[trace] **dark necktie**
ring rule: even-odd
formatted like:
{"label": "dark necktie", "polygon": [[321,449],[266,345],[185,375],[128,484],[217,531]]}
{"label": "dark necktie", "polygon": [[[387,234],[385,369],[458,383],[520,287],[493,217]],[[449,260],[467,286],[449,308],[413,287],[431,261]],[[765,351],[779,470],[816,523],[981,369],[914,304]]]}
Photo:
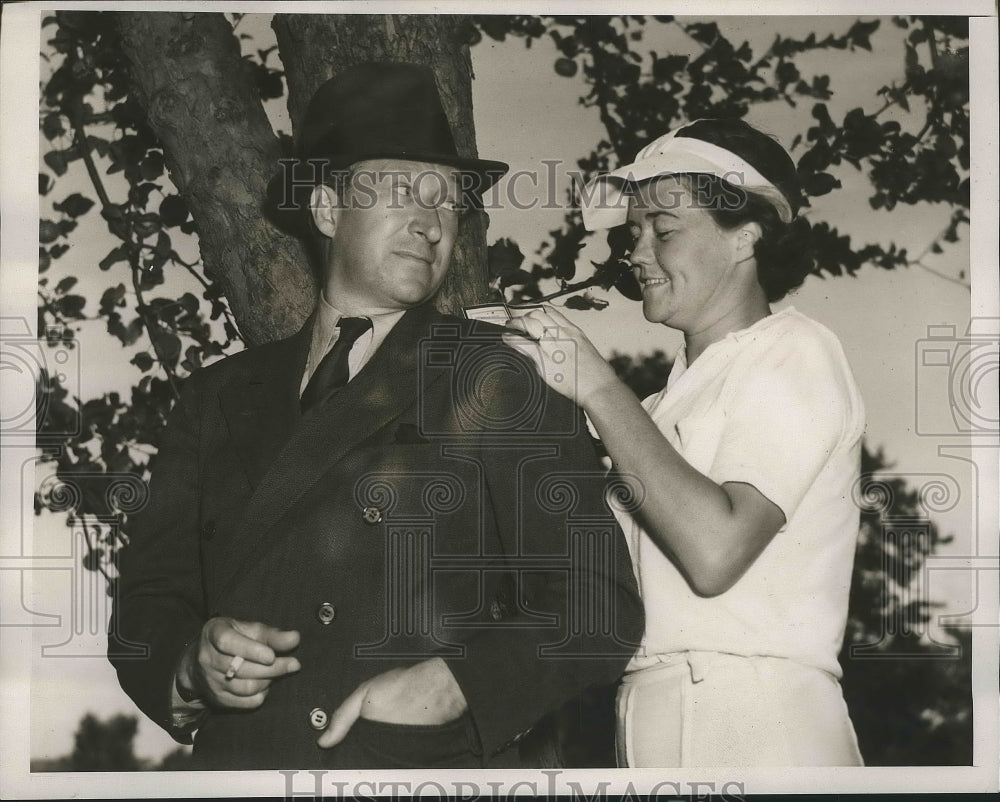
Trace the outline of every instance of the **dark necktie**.
{"label": "dark necktie", "polygon": [[368,318],[342,317],[337,324],[340,334],[330,351],[323,357],[309,381],[300,399],[300,405],[303,412],[314,406],[327,400],[339,389],[348,383],[349,375],[349,353],[359,337],[371,328],[372,324]]}

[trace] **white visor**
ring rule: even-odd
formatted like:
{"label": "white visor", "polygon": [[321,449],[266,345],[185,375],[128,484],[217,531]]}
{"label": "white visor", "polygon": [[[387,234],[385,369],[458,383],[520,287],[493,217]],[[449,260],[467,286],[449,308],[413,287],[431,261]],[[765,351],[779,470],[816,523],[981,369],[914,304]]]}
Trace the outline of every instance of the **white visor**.
{"label": "white visor", "polygon": [[630,195],[625,189],[630,184],[660,176],[689,173],[709,174],[725,180],[747,192],[762,196],[774,206],[782,222],[789,223],[793,217],[792,208],[784,194],[745,160],[724,148],[690,137],[676,137],[681,127],[651,142],[638,153],[633,163],[600,176],[588,183],[582,193],[580,205],[585,228],[589,231],[613,228],[626,222]]}

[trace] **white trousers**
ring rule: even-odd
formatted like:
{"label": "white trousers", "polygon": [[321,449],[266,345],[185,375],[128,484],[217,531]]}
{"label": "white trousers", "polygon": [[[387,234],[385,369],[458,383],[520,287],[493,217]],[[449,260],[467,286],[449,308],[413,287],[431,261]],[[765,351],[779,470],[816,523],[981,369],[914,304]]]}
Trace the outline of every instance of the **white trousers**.
{"label": "white trousers", "polygon": [[781,658],[740,656],[714,652],[686,652],[658,656],[659,663],[625,675],[617,696],[617,747],[619,767],[644,768],[794,766],[859,766],[863,763],[838,680],[825,671]]}

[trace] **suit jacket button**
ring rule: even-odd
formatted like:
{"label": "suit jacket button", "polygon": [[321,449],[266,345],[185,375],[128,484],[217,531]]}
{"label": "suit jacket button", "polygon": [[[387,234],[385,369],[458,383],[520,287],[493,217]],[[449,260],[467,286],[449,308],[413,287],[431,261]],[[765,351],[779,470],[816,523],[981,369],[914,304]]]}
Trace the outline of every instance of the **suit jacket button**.
{"label": "suit jacket button", "polygon": [[323,730],[327,725],[329,716],[323,708],[315,708],[310,712],[309,717],[310,724],[314,730]]}
{"label": "suit jacket button", "polygon": [[491,602],[490,609],[490,615],[494,621],[500,621],[503,617],[503,611],[499,601],[495,599]]}
{"label": "suit jacket button", "polygon": [[336,609],[334,605],[328,602],[324,602],[318,607],[316,615],[321,624],[327,625],[331,624],[334,620],[336,616]]}
{"label": "suit jacket button", "polygon": [[378,507],[370,506],[366,506],[362,512],[362,518],[365,523],[372,525],[380,523],[382,520],[382,515],[381,511]]}

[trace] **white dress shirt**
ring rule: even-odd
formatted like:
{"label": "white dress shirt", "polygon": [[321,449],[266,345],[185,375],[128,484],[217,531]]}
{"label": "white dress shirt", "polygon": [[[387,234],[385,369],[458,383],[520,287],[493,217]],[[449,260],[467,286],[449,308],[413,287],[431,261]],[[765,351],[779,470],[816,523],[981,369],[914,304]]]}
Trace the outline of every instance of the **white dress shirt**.
{"label": "white dress shirt", "polygon": [[[340,330],[337,325],[341,317],[347,316],[329,302],[321,292],[318,300],[310,347],[306,365],[299,390],[301,395],[320,362],[333,347],[340,335]],[[349,380],[353,379],[379,348],[393,327],[407,310],[375,310],[364,316],[372,322],[372,327],[358,338],[351,350],[348,358]]]}

